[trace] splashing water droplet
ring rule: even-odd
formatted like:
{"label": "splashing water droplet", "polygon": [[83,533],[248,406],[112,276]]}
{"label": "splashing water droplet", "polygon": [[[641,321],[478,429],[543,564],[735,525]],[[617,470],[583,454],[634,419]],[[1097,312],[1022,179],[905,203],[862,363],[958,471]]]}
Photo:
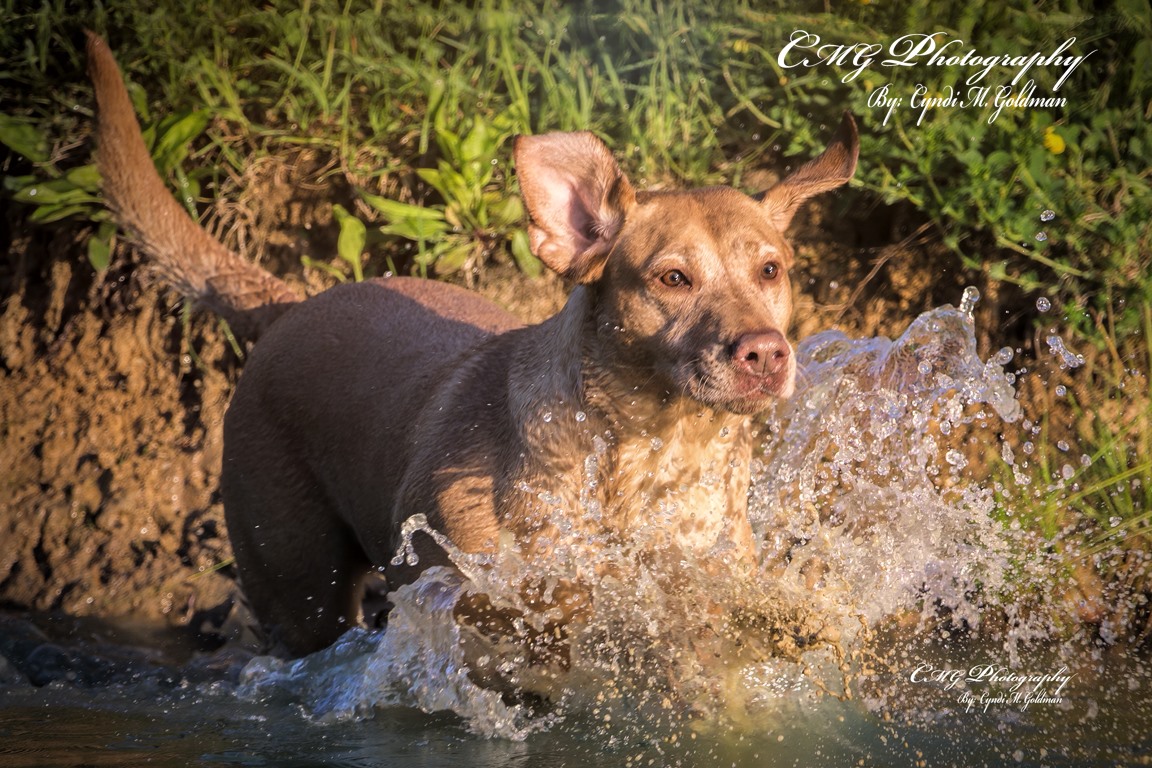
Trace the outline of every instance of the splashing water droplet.
{"label": "splashing water droplet", "polygon": [[954,449],[946,452],[945,459],[949,464],[959,469],[963,468],[968,464],[967,460],[960,451]]}
{"label": "splashing water droplet", "polygon": [[1058,335],[1052,334],[1047,337],[1046,342],[1051,353],[1060,358],[1060,369],[1073,369],[1082,366],[1085,362],[1084,357],[1069,350],[1065,345],[1063,341]]}
{"label": "splashing water droplet", "polygon": [[650,443],[651,450],[654,452],[660,451],[664,446],[664,442],[661,438],[653,437]]}
{"label": "splashing water droplet", "polygon": [[1055,393],[1058,397],[1062,397],[1066,395],[1067,391],[1066,387],[1063,385],[1058,385],[1055,389]]}
{"label": "splashing water droplet", "polygon": [[553,415],[551,411],[546,411],[543,415],[543,420],[545,423],[549,423],[553,420]]}
{"label": "splashing water droplet", "polygon": [[1054,211],[1050,210],[1044,210],[1040,215],[1040,220],[1045,222],[1052,221],[1056,215]]}
{"label": "splashing water droplet", "polygon": [[587,417],[585,412],[581,411],[577,411],[575,415],[575,420],[578,422],[584,422]]}
{"label": "splashing water droplet", "polygon": [[980,293],[978,289],[973,286],[967,286],[964,290],[959,308],[960,311],[971,317],[974,308],[980,299]]}
{"label": "splashing water droplet", "polygon": [[1036,307],[1038,311],[1043,312],[1048,312],[1051,308],[1051,302],[1048,298],[1041,296],[1036,301]]}
{"label": "splashing water droplet", "polygon": [[933,369],[932,365],[930,361],[924,360],[919,363],[917,367],[918,372],[923,375],[930,375]]}
{"label": "splashing water droplet", "polygon": [[1045,231],[1040,231],[1036,233],[1035,238],[1036,241],[1041,242],[1047,241],[1048,237]]}

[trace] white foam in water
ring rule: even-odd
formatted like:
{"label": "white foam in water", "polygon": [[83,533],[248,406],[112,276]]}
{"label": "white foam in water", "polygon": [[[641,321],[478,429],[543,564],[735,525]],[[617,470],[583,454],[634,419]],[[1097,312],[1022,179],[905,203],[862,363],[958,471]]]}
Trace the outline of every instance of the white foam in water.
{"label": "white foam in water", "polygon": [[[614,725],[631,717],[648,728],[732,706],[755,706],[813,690],[813,683],[835,689],[844,653],[865,640],[859,631],[894,617],[948,611],[952,619],[977,628],[986,601],[1009,592],[1012,548],[1003,524],[995,520],[993,492],[967,479],[968,451],[959,438],[973,430],[992,435],[1021,416],[1006,365],[1013,355],[1002,350],[986,363],[977,356],[971,312],[979,294],[966,292],[960,309],[947,306],[920,315],[900,338],[854,340],[834,331],[811,336],[796,348],[803,367],[796,394],[778,408],[753,474],[749,511],[761,544],[761,569],[744,580],[709,566],[718,553],[682,553],[671,563],[643,551],[642,541],[600,541],[556,547],[546,561],[525,559],[510,540],[496,556],[475,557],[448,551],[466,577],[437,567],[391,597],[395,606],[384,632],[352,631],[334,647],[298,662],[256,661],[245,670],[243,696],[282,697],[301,702],[315,719],[363,717],[376,708],[396,705],[457,712],[474,732],[516,739],[571,714]],[[525,633],[549,633],[548,615],[527,607],[517,585],[534,581],[546,593],[580,574],[593,574],[590,612],[570,630],[568,670],[538,675],[514,646],[503,656],[463,648],[452,605],[467,591],[487,592],[493,603],[516,611]],[[548,719],[504,702],[499,693],[473,683],[467,668],[476,658],[505,681],[546,692],[553,702]],[[1043,631],[1018,627],[1018,640]],[[1013,456],[1010,447],[995,445],[994,455]],[[662,510],[653,509],[651,520],[657,527]],[[416,520],[406,532],[424,527]]]}

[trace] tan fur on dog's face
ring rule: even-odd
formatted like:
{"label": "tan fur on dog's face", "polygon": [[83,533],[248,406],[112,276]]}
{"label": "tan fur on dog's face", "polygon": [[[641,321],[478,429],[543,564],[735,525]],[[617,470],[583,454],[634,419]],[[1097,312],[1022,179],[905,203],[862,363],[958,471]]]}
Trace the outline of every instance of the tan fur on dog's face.
{"label": "tan fur on dog's face", "polygon": [[[638,195],[599,283],[596,316],[598,334],[611,357],[631,367],[637,380],[655,377],[670,395],[684,395],[711,407],[743,415],[763,410],[774,397],[788,397],[794,388],[795,362],[785,338],[793,307],[787,272],[793,261],[792,249],[774,225],[761,203],[731,188],[720,187],[688,192],[652,192]],[[760,374],[753,374],[734,357],[743,336],[776,331],[780,337],[782,364]]]}
{"label": "tan fur on dog's face", "polygon": [[751,414],[766,408],[773,398],[790,396],[794,388],[795,360],[786,337],[792,309],[787,273],[794,256],[783,234],[799,206],[815,195],[847,183],[854,173],[859,150],[855,123],[846,115],[836,136],[825,151],[756,199],[726,186],[683,191],[636,192],[605,146],[591,134],[562,134],[518,139],[515,149],[520,182],[532,220],[529,230],[535,254],[560,275],[591,287],[597,346],[589,355],[633,392],[660,390],[666,398],[687,397],[703,405],[736,414]]}

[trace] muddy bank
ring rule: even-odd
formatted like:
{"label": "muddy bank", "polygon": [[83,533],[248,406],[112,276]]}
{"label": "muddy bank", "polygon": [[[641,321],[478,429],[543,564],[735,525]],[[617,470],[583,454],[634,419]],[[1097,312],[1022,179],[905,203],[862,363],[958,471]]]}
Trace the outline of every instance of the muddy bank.
{"label": "muddy bank", "polygon": [[[98,279],[69,242],[15,276],[0,319],[0,485],[0,601],[7,606],[82,615],[142,615],[182,625],[226,610],[234,589],[218,491],[222,417],[237,371],[237,359],[210,318],[195,318],[186,324],[170,298],[157,288],[144,288],[128,264]],[[15,240],[11,248],[35,259],[33,242]]]}

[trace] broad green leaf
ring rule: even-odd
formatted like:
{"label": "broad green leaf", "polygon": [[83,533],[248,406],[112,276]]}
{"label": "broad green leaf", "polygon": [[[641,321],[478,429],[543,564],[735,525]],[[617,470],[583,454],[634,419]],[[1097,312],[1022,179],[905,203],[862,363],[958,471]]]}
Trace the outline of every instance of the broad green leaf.
{"label": "broad green leaf", "polygon": [[188,144],[205,131],[210,119],[208,110],[198,110],[193,112],[173,117],[162,122],[158,129],[158,137],[152,153],[154,161],[161,175],[166,175],[184,160],[188,152]]}
{"label": "broad green leaf", "polygon": [[31,175],[26,175],[22,176],[5,176],[0,186],[5,191],[14,193],[36,182],[38,177]]}
{"label": "broad green leaf", "polygon": [[79,202],[78,197],[96,199],[82,190],[77,188],[64,178],[60,178],[47,181],[37,182],[25,187],[14,194],[12,199],[21,203],[36,205],[45,205],[69,202]]}
{"label": "broad green leaf", "polygon": [[452,246],[436,259],[434,269],[437,274],[444,275],[455,273],[464,267],[476,249],[476,244],[470,241],[464,241]]}
{"label": "broad green leaf", "polygon": [[493,225],[502,228],[518,224],[524,219],[524,209],[521,198],[515,194],[488,204],[488,208],[490,212]]}
{"label": "broad green leaf", "polygon": [[87,254],[90,262],[94,269],[98,271],[104,271],[110,265],[111,250],[109,244],[95,237],[91,237],[88,242]]}
{"label": "broad green leaf", "polygon": [[439,239],[448,233],[449,227],[443,219],[437,221],[425,219],[400,219],[379,228],[383,234],[396,236],[415,241]]}
{"label": "broad green leaf", "polygon": [[492,152],[487,125],[483,119],[477,117],[473,122],[472,128],[462,142],[460,148],[460,160],[465,164],[488,159]]}
{"label": "broad green leaf", "polygon": [[65,174],[64,178],[78,188],[91,193],[99,193],[101,182],[101,176],[95,164],[90,164],[72,169]]}
{"label": "broad green leaf", "polygon": [[458,165],[462,162],[461,140],[457,134],[446,128],[438,127],[436,130],[436,135],[437,143],[443,152],[450,160],[452,165]]}
{"label": "broad green leaf", "polygon": [[530,242],[526,231],[521,229],[514,232],[510,241],[511,252],[520,270],[530,277],[538,277],[543,271],[543,264],[531,251]]}
{"label": "broad green leaf", "polygon": [[90,210],[90,205],[62,203],[40,206],[27,218],[30,222],[42,224],[55,222],[69,217],[86,213]]}
{"label": "broad green leaf", "polygon": [[361,197],[366,203],[386,217],[390,222],[401,219],[443,220],[443,214],[441,210],[394,201],[380,196],[362,193]]}
{"label": "broad green leaf", "polygon": [[341,205],[334,205],[333,210],[339,224],[340,230],[338,240],[338,255],[352,266],[355,280],[358,282],[363,280],[362,263],[362,256],[366,243],[366,227],[360,219],[347,211]]}
{"label": "broad green leaf", "polygon": [[418,176],[436,190],[441,191],[444,183],[438,170],[427,168],[421,168],[416,171]]}
{"label": "broad green leaf", "polygon": [[150,122],[150,114],[147,103],[147,95],[143,88],[134,82],[128,81],[126,85],[133,107],[136,113],[140,118],[142,122]]}
{"label": "broad green leaf", "polygon": [[43,135],[32,123],[4,114],[0,112],[0,142],[15,152],[34,162],[46,162],[49,156],[48,142]]}
{"label": "broad green leaf", "polygon": [[417,169],[418,176],[436,188],[449,204],[454,202],[464,208],[471,208],[480,190],[470,186],[459,172],[442,161],[438,170],[426,169]]}

